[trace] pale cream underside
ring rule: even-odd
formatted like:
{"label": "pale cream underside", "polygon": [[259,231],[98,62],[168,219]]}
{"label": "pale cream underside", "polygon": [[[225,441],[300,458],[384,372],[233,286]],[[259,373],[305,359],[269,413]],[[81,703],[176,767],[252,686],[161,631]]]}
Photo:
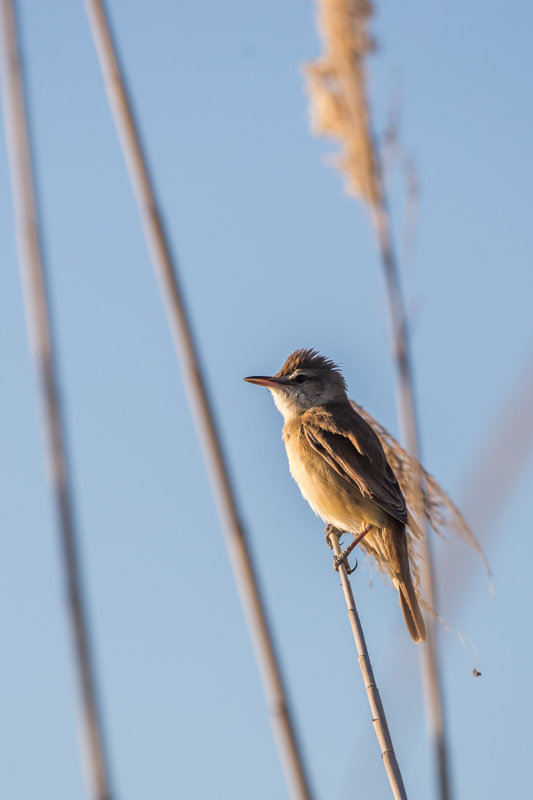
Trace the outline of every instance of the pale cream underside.
{"label": "pale cream underside", "polygon": [[390,521],[387,514],[368,498],[364,497],[358,488],[344,479],[317,453],[313,449],[294,426],[286,426],[284,430],[284,439],[291,474],[298,485],[303,496],[317,515],[325,522],[333,525],[340,530],[356,534],[366,525],[371,524],[383,529]]}
{"label": "pale cream underside", "polygon": [[328,464],[323,457],[314,450],[301,430],[300,416],[307,404],[302,401],[302,392],[299,397],[271,390],[275,402],[285,421],[283,436],[291,474],[298,485],[303,496],[317,515],[327,524],[331,524],[340,530],[356,535],[369,524],[376,527],[361,541],[361,547],[374,556],[394,581],[394,573],[391,566],[390,537],[388,531],[392,521],[391,517],[369,498],[364,496],[355,484],[345,479]]}

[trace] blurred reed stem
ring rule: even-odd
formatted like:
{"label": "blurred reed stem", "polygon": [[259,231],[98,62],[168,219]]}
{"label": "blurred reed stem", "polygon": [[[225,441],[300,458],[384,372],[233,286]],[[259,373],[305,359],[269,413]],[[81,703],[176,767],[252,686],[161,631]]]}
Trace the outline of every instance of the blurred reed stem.
{"label": "blurred reed stem", "polygon": [[[369,210],[378,246],[385,280],[393,354],[397,378],[396,393],[399,419],[405,446],[418,471],[412,502],[424,532],[419,541],[421,556],[421,585],[425,601],[432,609],[436,608],[435,587],[427,525],[425,519],[425,476],[419,466],[420,452],[407,316],[402,296],[398,266],[393,243],[380,157],[374,139],[366,91],[364,59],[374,47],[368,31],[368,22],[373,10],[370,0],[317,0],[318,22],[324,45],[324,54],[307,68],[307,72],[314,128],[317,133],[334,137],[340,142],[342,152],[334,163],[345,175],[350,193],[359,195]],[[449,761],[444,718],[444,703],[439,668],[434,615],[430,615],[427,621],[427,641],[420,648],[427,720],[433,741],[441,800],[450,800],[451,794]]]}
{"label": "blurred reed stem", "polygon": [[84,760],[89,776],[91,796],[99,800],[111,800],[109,766],[104,745],[104,731],[98,703],[94,662],[89,633],[89,625],[82,583],[82,573],[67,452],[66,434],[61,405],[58,375],[47,292],[38,212],[35,194],[32,158],[26,107],[24,81],[19,50],[16,15],[13,0],[0,0],[1,15],[2,67],[4,117],[15,214],[19,260],[29,341],[37,375],[47,473],[51,483],[57,516],[71,629],[81,698],[81,721],[86,752]]}
{"label": "blurred reed stem", "polygon": [[246,532],[241,520],[236,498],[193,335],[192,328],[179,283],[176,262],[173,258],[148,169],[147,162],[104,6],[100,0],[84,0],[106,87],[109,101],[137,201],[153,265],[159,284],[179,361],[190,406],[196,425],[224,533],[225,540],[261,676],[275,738],[291,797],[300,800],[310,800],[312,793],[291,713],[278,659],[250,551]]}
{"label": "blurred reed stem", "polygon": [[[359,663],[372,714],[372,723],[380,746],[382,758],[393,795],[396,800],[407,800],[406,794],[401,774],[397,761],[380,695],[375,680],[361,623],[357,611],[354,597],[345,564],[341,562],[338,569],[347,606],[349,619],[357,650]],[[329,526],[326,529],[326,534],[336,556],[340,556],[342,552],[339,541],[340,532]]]}
{"label": "blurred reed stem", "polygon": [[[373,221],[385,274],[391,331],[397,375],[396,393],[397,397],[399,422],[408,453],[418,467],[420,460],[419,438],[407,322],[401,292],[399,276],[390,231],[389,219],[384,200],[373,209]],[[426,642],[421,645],[420,653],[427,719],[433,740],[438,778],[437,783],[441,800],[451,800],[450,769],[444,717],[444,703],[437,648],[435,615],[430,613],[426,618]],[[424,535],[419,538],[417,544],[421,555],[420,566],[420,582],[425,604],[435,611],[437,603],[430,542],[424,502],[427,492],[423,470],[418,468],[413,506]]]}

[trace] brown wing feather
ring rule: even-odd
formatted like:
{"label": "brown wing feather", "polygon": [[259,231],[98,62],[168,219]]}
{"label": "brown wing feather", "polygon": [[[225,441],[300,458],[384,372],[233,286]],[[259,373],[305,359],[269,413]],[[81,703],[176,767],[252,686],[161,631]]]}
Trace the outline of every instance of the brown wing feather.
{"label": "brown wing feather", "polygon": [[407,524],[407,511],[404,497],[394,474],[385,456],[381,442],[368,423],[349,405],[334,407],[325,406],[318,414],[316,408],[304,414],[302,420],[302,428],[309,443],[339,474],[356,485],[363,495],[369,497],[381,508],[400,522]]}

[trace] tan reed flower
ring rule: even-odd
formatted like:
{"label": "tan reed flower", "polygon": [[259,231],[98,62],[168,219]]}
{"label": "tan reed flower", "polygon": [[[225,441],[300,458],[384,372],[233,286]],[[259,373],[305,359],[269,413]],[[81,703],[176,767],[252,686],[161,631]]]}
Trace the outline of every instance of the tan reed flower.
{"label": "tan reed flower", "polygon": [[[417,541],[423,534],[420,504],[418,500],[421,486],[423,493],[423,516],[433,531],[443,539],[448,539],[457,536],[478,552],[491,578],[489,565],[480,543],[461,513],[433,476],[426,471],[419,463],[406,452],[392,435],[366,411],[352,400],[352,406],[371,426],[380,439],[388,461],[394,471],[410,512],[410,520],[407,528],[409,553],[415,588],[420,602],[429,610],[434,611],[420,595],[419,581],[420,563],[420,555],[417,550]],[[421,472],[423,480],[419,481]]]}
{"label": "tan reed flower", "polygon": [[340,153],[330,161],[346,175],[348,191],[360,197],[374,207],[381,198],[380,184],[367,108],[364,59],[374,46],[368,31],[368,21],[373,11],[372,4],[366,0],[317,0],[318,12],[318,26],[323,40],[324,54],[305,69],[310,97],[312,128],[315,133],[338,139],[341,148]]}

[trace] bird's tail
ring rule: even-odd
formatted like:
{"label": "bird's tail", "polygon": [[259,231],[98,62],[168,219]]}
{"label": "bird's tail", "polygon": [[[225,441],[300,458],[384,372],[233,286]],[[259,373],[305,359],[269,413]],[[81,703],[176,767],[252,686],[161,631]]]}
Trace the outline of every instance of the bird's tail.
{"label": "bird's tail", "polygon": [[420,640],[425,641],[426,637],[426,631],[425,626],[410,574],[407,579],[399,582],[399,594],[401,607],[406,625],[411,636],[415,642]]}
{"label": "bird's tail", "polygon": [[415,642],[426,639],[426,630],[413,582],[411,574],[407,537],[405,527],[396,521],[391,521],[390,527],[372,530],[361,542],[362,548],[375,558],[378,564],[389,576],[393,585],[399,590],[400,602],[406,625],[411,636]]}
{"label": "bird's tail", "polygon": [[396,583],[398,587],[401,607],[408,631],[415,642],[426,639],[426,629],[411,576],[407,541],[405,529],[394,531],[393,538],[396,558],[394,560],[396,575]]}

